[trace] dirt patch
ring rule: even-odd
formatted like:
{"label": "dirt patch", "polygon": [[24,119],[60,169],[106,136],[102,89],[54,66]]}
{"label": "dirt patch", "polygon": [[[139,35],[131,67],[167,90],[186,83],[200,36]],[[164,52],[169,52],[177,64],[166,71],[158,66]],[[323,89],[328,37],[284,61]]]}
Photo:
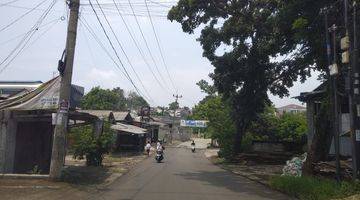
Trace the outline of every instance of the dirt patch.
{"label": "dirt patch", "polygon": [[267,185],[270,178],[275,175],[280,175],[285,164],[287,160],[293,156],[289,154],[280,154],[258,153],[245,153],[239,155],[235,158],[230,161],[225,160],[216,156],[213,156],[209,158],[211,162],[221,167],[234,173],[248,178],[254,181]]}
{"label": "dirt patch", "polygon": [[71,157],[71,155],[66,157],[66,169],[65,167],[63,182],[55,182],[45,179],[12,179],[0,178],[0,195],[1,199],[15,200],[20,200],[24,199],[28,200],[47,199],[68,199],[72,200],[85,199],[89,198],[100,190],[104,189],[114,181],[147,157],[148,156],[141,153],[117,153],[105,156],[102,167],[87,167],[84,160],[76,160]]}

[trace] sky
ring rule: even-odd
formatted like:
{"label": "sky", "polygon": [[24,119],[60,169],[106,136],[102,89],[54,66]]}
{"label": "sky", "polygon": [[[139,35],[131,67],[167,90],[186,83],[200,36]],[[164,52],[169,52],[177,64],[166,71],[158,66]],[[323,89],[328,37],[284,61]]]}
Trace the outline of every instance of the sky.
{"label": "sky", "polygon": [[[208,76],[213,70],[211,63],[202,56],[202,49],[196,39],[199,35],[199,29],[192,35],[182,32],[181,25],[165,18],[170,6],[174,4],[176,0],[147,0],[151,16],[164,59],[162,60],[147,10],[143,0],[131,0],[132,5],[145,39],[142,36],[127,0],[117,0],[120,12],[124,18],[140,50],[137,49],[120,16],[110,0],[98,0],[104,11],[118,39],[126,54],[125,56],[96,4],[96,0],[92,0],[98,14],[116,50],[116,54],[112,49],[87,0],[81,0],[81,21],[79,21],[73,76],[73,83],[85,87],[86,92],[97,86],[104,88],[110,88],[119,87],[127,91],[135,90],[130,81],[125,78],[123,69],[116,55],[117,54],[135,85],[152,106],[167,106],[170,102],[174,101],[173,94],[177,93],[183,96],[179,101],[181,106],[187,106],[192,107],[205,96],[196,85],[199,80],[204,79],[212,83]],[[57,64],[65,47],[67,24],[67,9],[63,0],[58,0],[40,25],[35,25],[40,17],[54,0],[0,0],[0,68],[0,80],[10,80],[27,81],[40,80],[44,82],[57,75]],[[319,83],[316,71],[305,83],[295,83],[294,87],[290,88],[290,96],[282,99],[269,95],[272,100],[277,107],[292,103],[301,104],[298,100],[291,98],[302,92],[310,91],[316,88]],[[84,24],[86,21],[114,60],[111,59],[92,36]],[[25,33],[34,33],[27,44],[21,49],[24,36],[29,36]],[[40,27],[35,30],[31,27]],[[17,56],[17,50],[21,50]],[[36,7],[35,11],[30,9]],[[144,55],[145,59],[140,55]]]}

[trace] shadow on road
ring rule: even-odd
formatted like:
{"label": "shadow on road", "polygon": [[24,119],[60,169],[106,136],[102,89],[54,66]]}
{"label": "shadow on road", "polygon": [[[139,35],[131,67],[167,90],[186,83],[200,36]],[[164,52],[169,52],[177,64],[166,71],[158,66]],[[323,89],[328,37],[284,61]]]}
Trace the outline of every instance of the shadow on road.
{"label": "shadow on road", "polygon": [[245,178],[234,175],[225,171],[217,171],[213,172],[209,171],[196,171],[198,172],[193,172],[179,173],[174,175],[180,176],[188,180],[200,181],[207,185],[214,186],[218,188],[225,188],[232,191],[236,193],[241,193],[246,194],[251,196],[253,195],[269,199],[274,199],[278,200],[283,199],[291,199],[278,192],[272,190],[262,185],[253,182]]}

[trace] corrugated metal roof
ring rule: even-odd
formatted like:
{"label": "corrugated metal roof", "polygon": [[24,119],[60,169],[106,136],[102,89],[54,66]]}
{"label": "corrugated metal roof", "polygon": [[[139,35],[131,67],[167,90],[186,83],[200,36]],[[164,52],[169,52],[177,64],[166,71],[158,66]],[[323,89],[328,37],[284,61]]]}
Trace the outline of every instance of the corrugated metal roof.
{"label": "corrugated metal roof", "polygon": [[130,112],[113,112],[114,117],[116,121],[124,121],[129,114],[130,116]]}
{"label": "corrugated metal roof", "polygon": [[93,115],[98,116],[96,117],[101,117],[108,118],[110,114],[113,111],[109,110],[79,110],[79,112],[87,113]]}
{"label": "corrugated metal roof", "polygon": [[147,130],[136,126],[120,123],[117,123],[117,124],[111,126],[112,129],[115,130],[128,133],[135,134],[143,134],[147,133]]}

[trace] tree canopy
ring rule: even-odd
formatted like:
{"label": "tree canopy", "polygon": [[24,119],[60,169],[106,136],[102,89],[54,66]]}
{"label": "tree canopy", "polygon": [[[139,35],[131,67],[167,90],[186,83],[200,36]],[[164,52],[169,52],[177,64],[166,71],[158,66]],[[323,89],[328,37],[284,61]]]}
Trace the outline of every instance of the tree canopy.
{"label": "tree canopy", "polygon": [[218,91],[227,99],[231,101],[232,114],[236,120],[237,133],[235,151],[241,151],[241,139],[252,121],[256,120],[259,116],[270,103],[267,92],[283,97],[288,95],[288,88],[293,86],[294,81],[305,81],[312,69],[325,69],[324,39],[322,20],[317,20],[321,7],[333,4],[337,0],[321,0],[317,1],[307,0],[294,0],[288,1],[280,0],[221,0],[213,1],[201,0],[195,1],[179,0],[176,6],[172,7],[168,14],[168,20],[180,22],[184,32],[191,34],[198,28],[202,30],[198,39],[203,49],[203,56],[210,60],[215,69],[211,76]]}
{"label": "tree canopy", "polygon": [[130,92],[126,98],[124,90],[118,87],[111,90],[109,89],[103,89],[99,87],[94,87],[83,97],[81,105],[82,109],[106,110],[111,110],[118,111],[131,109],[129,110],[137,110],[144,106],[149,106],[145,99],[138,95],[134,92]]}

